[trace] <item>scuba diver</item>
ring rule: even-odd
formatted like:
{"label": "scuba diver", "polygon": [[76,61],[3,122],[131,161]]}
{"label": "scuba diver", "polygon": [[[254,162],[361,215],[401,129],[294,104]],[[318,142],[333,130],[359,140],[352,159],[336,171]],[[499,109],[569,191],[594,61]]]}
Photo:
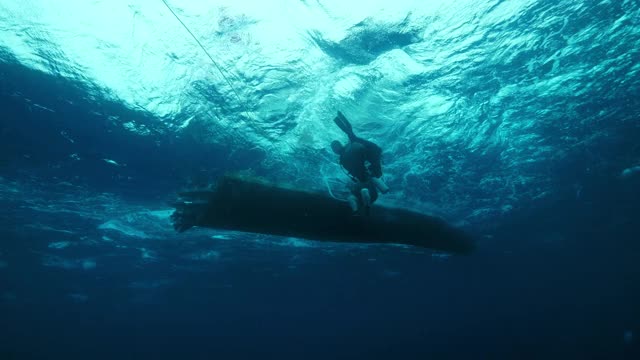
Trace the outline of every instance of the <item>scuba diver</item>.
{"label": "scuba diver", "polygon": [[390,190],[381,178],[382,174],[381,161],[382,149],[373,142],[359,138],[354,133],[351,125],[344,115],[339,111],[334,120],[337,126],[346,133],[349,139],[349,144],[343,145],[340,141],[336,140],[331,143],[332,150],[340,157],[340,164],[345,170],[354,183],[350,187],[351,194],[348,199],[349,204],[352,210],[354,215],[359,215],[359,211],[368,216],[370,207],[378,197],[378,190],[385,195]]}

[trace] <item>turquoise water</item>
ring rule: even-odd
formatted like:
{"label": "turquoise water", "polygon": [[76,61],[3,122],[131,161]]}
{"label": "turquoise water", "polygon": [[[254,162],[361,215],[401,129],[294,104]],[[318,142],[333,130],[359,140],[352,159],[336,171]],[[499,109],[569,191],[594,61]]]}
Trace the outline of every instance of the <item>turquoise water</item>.
{"label": "turquoise water", "polygon": [[[9,341],[0,346],[3,358],[186,356],[195,358],[276,356],[280,357],[461,358],[635,357],[640,323],[638,282],[640,173],[640,5],[635,1],[378,1],[368,2],[308,1],[143,1],[67,1],[63,3],[0,0],[0,225],[0,311],[7,324],[0,332]],[[206,185],[225,172],[242,172],[309,189],[345,195],[346,178],[328,144],[344,136],[332,121],[337,109],[345,113],[359,135],[383,147],[385,180],[393,190],[379,199],[381,205],[402,207],[441,217],[475,236],[478,252],[464,258],[399,246],[344,245],[201,229],[177,235],[171,228],[169,203],[180,189]]]}

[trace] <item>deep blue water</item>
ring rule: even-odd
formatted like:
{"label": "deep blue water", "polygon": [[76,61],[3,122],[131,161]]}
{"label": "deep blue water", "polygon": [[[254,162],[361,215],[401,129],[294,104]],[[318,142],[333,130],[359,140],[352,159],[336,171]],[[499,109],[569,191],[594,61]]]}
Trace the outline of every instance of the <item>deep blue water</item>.
{"label": "deep blue water", "polygon": [[[185,89],[169,91],[171,81],[136,90],[136,72],[129,73],[132,95],[73,69],[72,42],[48,43],[44,24],[27,23],[21,28],[16,6],[2,3],[0,55],[0,359],[241,358],[344,359],[631,359],[640,358],[640,150],[639,6],[634,1],[532,2],[515,11],[507,1],[477,2],[481,16],[457,17],[411,15],[384,26],[373,16],[347,28],[342,41],[309,30],[304,70],[295,54],[278,64],[262,64],[270,55],[263,47],[261,56],[244,55],[226,63],[245,104],[239,104],[226,83],[197,71],[203,66],[181,59],[201,51],[195,46],[185,53],[172,49],[168,67],[186,64]],[[225,172],[242,171],[315,189],[345,181],[327,145],[339,134],[330,121],[338,107],[350,115],[358,132],[380,143],[385,150],[385,171],[393,192],[380,202],[433,213],[468,231],[477,241],[478,250],[470,256],[451,256],[408,247],[344,245],[199,229],[176,235],[169,222],[170,202],[181,188],[205,185]],[[211,40],[258,47],[251,17],[216,8],[211,13],[221,13]],[[7,39],[21,37],[47,66],[32,60]],[[115,54],[111,66],[81,64],[105,72],[128,69]],[[301,2],[314,12],[322,5]],[[103,45],[85,50],[102,54]],[[273,106],[273,97],[287,106]]]}

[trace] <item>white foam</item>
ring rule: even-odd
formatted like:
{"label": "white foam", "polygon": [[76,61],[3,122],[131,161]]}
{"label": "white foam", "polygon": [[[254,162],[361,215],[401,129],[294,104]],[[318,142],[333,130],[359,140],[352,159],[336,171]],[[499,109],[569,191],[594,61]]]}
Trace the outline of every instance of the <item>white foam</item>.
{"label": "white foam", "polygon": [[287,238],[285,242],[284,240],[284,245],[286,245],[299,248],[309,248],[314,247],[313,243],[309,241],[296,238]]}
{"label": "white foam", "polygon": [[69,247],[71,244],[71,242],[67,241],[61,241],[57,242],[53,242],[48,245],[49,248],[56,249],[63,249]]}
{"label": "white foam", "polygon": [[107,158],[104,159],[102,160],[109,164],[116,166],[121,166],[120,164],[113,160],[109,159],[105,159]]}
{"label": "white foam", "polygon": [[145,248],[139,248],[140,252],[141,250],[141,255],[142,259],[146,261],[150,261],[157,260],[157,257],[154,252]]}
{"label": "white foam", "polygon": [[190,259],[195,260],[216,260],[220,258],[220,254],[218,251],[210,250],[209,251],[199,252],[200,253],[195,253],[189,256]]}
{"label": "white foam", "polygon": [[82,260],[81,265],[84,270],[90,270],[96,268],[97,265],[95,261],[94,260],[86,259],[84,260]]}
{"label": "white foam", "polygon": [[146,233],[124,224],[117,220],[110,220],[100,225],[97,229],[106,230],[113,230],[124,234],[128,236],[141,238],[145,239],[149,237]]}
{"label": "white foam", "polygon": [[230,237],[226,235],[214,235],[210,237],[214,239],[225,240],[230,240]]}
{"label": "white foam", "polygon": [[25,225],[28,227],[47,231],[64,233],[65,234],[76,234],[72,231],[66,230],[53,228],[47,225],[39,224],[28,224],[30,225]]}
{"label": "white foam", "polygon": [[168,219],[174,211],[173,209],[169,209],[167,210],[161,210],[153,211],[149,211],[149,214],[160,219]]}
{"label": "white foam", "polygon": [[636,166],[634,166],[623,170],[620,175],[621,178],[628,178],[640,172],[640,165]]}

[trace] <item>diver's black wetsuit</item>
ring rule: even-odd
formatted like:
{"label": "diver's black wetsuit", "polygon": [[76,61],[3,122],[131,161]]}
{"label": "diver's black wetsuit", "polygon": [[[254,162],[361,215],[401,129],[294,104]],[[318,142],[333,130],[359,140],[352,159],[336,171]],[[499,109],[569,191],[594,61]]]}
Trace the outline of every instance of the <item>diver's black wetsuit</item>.
{"label": "diver's black wetsuit", "polygon": [[380,147],[369,141],[355,137],[345,146],[344,151],[340,157],[340,163],[347,171],[351,176],[361,182],[365,182],[369,180],[371,176],[376,177],[382,176],[381,161],[381,155],[382,151]]}
{"label": "diver's black wetsuit", "polygon": [[375,185],[371,180],[372,175],[378,177],[382,175],[380,161],[381,153],[381,149],[375,144],[365,140],[358,139],[346,145],[343,152],[340,157],[340,163],[346,170],[354,182],[350,188],[351,191],[361,204],[363,202],[361,190],[365,188],[369,190],[370,202],[371,204],[377,200],[378,196],[378,191]]}

